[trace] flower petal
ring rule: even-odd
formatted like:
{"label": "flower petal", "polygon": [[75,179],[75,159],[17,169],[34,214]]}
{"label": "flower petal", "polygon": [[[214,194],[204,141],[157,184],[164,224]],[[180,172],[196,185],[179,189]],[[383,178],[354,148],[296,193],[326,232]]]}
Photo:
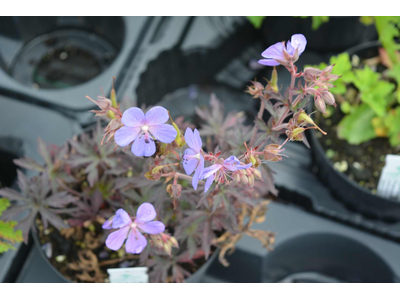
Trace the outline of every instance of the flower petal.
{"label": "flower petal", "polygon": [[301,55],[304,51],[306,47],[307,41],[304,35],[302,34],[296,34],[291,36],[291,41],[287,43],[287,50],[290,55],[293,55],[297,47],[298,49],[298,54]]}
{"label": "flower petal", "polygon": [[147,241],[145,237],[137,230],[132,230],[129,235],[125,246],[126,248],[126,252],[134,254],[138,254],[142,252],[143,250],[147,245]]}
{"label": "flower petal", "polygon": [[132,221],[129,215],[126,211],[122,209],[118,209],[113,219],[112,226],[113,229],[119,228],[130,225],[132,222]]}
{"label": "flower petal", "polygon": [[139,228],[146,233],[151,234],[158,234],[164,231],[165,230],[165,226],[162,222],[158,221],[150,221],[152,222],[143,223],[139,223],[137,224],[138,228]]}
{"label": "flower petal", "polygon": [[214,180],[214,177],[216,176],[213,175],[209,177],[208,178],[206,181],[204,189],[204,193],[206,193],[212,184]]}
{"label": "flower petal", "polygon": [[160,106],[157,106],[152,108],[146,113],[145,117],[147,126],[148,125],[158,125],[163,124],[167,122],[169,118],[168,111],[164,108]]}
{"label": "flower petal", "polygon": [[130,107],[132,108],[127,109],[123,114],[121,121],[124,125],[132,127],[139,127],[145,124],[145,117],[143,112],[140,108],[134,107]]}
{"label": "flower petal", "polygon": [[270,58],[275,59],[284,60],[283,52],[284,48],[284,44],[281,42],[279,42],[267,48],[261,55],[265,58]]}
{"label": "flower petal", "polygon": [[130,144],[139,134],[141,130],[141,128],[140,127],[136,127],[124,126],[115,132],[115,141],[119,146],[124,147]]}
{"label": "flower petal", "polygon": [[112,224],[114,216],[110,218],[103,223],[102,228],[105,229],[112,229]]}
{"label": "flower petal", "polygon": [[168,124],[162,124],[158,125],[153,125],[149,126],[149,130],[152,135],[158,140],[163,143],[170,143],[175,139],[177,135],[177,131],[176,130],[172,125]]}
{"label": "flower petal", "polygon": [[238,165],[237,170],[247,169],[251,167],[252,167],[252,163],[250,163],[246,165]]}
{"label": "flower petal", "polygon": [[143,136],[140,137],[135,139],[134,143],[132,145],[131,150],[133,154],[139,157],[144,156],[149,157],[147,156],[151,156],[155,153],[156,149],[154,141],[150,139],[146,141],[143,137]]}
{"label": "flower petal", "polygon": [[183,157],[184,161],[183,162],[183,166],[187,175],[191,175],[197,166],[199,162],[200,161],[196,158],[186,157],[189,156],[193,156],[197,154],[190,148],[185,150],[185,153]]}
{"label": "flower petal", "polygon": [[202,155],[200,158],[201,159],[197,166],[196,171],[193,177],[192,181],[192,185],[195,191],[196,189],[197,191],[198,183],[199,179],[203,172],[204,168],[204,159]]}
{"label": "flower petal", "polygon": [[199,131],[196,128],[193,133],[191,129],[192,128],[187,128],[185,132],[185,140],[189,147],[195,151],[197,153],[199,153],[201,149],[202,145],[202,141],[200,137]]}
{"label": "flower petal", "polygon": [[136,214],[136,221],[140,223],[149,222],[155,219],[156,215],[156,212],[153,205],[149,203],[144,203],[139,206],[139,207]]}
{"label": "flower petal", "polygon": [[215,164],[208,167],[203,170],[203,175],[202,173],[201,179],[205,179],[210,177],[212,175],[216,173],[222,166],[221,164]]}
{"label": "flower petal", "polygon": [[106,242],[106,246],[110,249],[115,251],[120,249],[122,246],[124,242],[127,237],[130,227],[126,226],[128,227],[124,227],[110,234],[107,238]]}
{"label": "flower petal", "polygon": [[261,59],[257,62],[263,65],[270,66],[276,66],[281,64],[276,61],[272,59]]}

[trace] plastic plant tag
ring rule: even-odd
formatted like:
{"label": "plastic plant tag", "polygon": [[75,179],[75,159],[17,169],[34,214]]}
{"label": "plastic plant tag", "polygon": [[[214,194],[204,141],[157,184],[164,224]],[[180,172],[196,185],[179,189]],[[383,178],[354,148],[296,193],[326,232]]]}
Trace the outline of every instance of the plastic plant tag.
{"label": "plastic plant tag", "polygon": [[382,171],[378,186],[377,193],[380,196],[390,199],[400,201],[400,155],[386,155],[386,162],[385,166]]}
{"label": "plastic plant tag", "polygon": [[109,275],[110,283],[148,283],[149,279],[149,277],[147,273],[147,268],[145,267],[135,267],[131,268],[120,268],[108,269],[107,271]]}

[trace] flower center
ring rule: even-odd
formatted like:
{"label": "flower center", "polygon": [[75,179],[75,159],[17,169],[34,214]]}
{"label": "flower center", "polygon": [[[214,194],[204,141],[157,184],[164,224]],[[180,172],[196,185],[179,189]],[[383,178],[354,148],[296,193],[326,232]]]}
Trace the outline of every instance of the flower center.
{"label": "flower center", "polygon": [[148,125],[144,125],[141,127],[142,131],[147,132],[149,130],[149,126]]}

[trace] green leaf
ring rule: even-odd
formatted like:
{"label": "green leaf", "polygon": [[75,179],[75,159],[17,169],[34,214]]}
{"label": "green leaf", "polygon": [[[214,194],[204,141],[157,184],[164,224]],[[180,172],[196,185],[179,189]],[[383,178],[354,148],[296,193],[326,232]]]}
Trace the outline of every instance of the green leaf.
{"label": "green leaf", "polygon": [[247,16],[247,18],[253,26],[257,29],[261,28],[262,23],[265,18],[265,16]]}
{"label": "green leaf", "polygon": [[376,16],[375,19],[376,28],[378,33],[379,39],[387,52],[391,60],[394,64],[399,62],[399,59],[396,53],[396,51],[400,49],[400,45],[396,44],[396,40],[400,35],[400,16]]}
{"label": "green leaf", "polygon": [[313,30],[317,30],[323,23],[327,23],[329,20],[329,16],[312,16],[312,28]]}
{"label": "green leaf", "polygon": [[400,107],[395,108],[397,109],[391,111],[385,119],[385,124],[389,131],[389,134],[388,132],[390,142],[393,147],[400,145]]}
{"label": "green leaf", "polygon": [[10,203],[8,199],[4,198],[0,198],[0,216],[2,215],[3,211],[5,211],[10,205]]}
{"label": "green leaf", "polygon": [[368,105],[375,111],[378,116],[382,117],[386,114],[387,106],[391,103],[392,97],[391,93],[394,91],[395,85],[386,81],[380,80],[381,75],[377,73],[372,70],[367,66],[365,66],[364,69],[359,70],[355,70],[356,77],[354,81],[355,86],[358,88],[361,94],[361,100]]}
{"label": "green leaf", "polygon": [[341,121],[338,126],[338,137],[346,140],[350,144],[356,144],[356,145],[369,140],[375,138],[376,136],[374,129],[372,125],[372,120],[376,115],[374,111],[366,104],[361,104],[360,106],[354,109],[352,113],[344,117]]}
{"label": "green leaf", "polygon": [[[11,249],[15,249],[13,246],[14,243],[23,241],[22,232],[23,231],[19,230],[15,231],[14,228],[17,224],[17,222],[13,221],[5,222],[0,220],[0,253],[3,253]],[[4,198],[0,198],[0,217],[2,214],[2,212],[6,210],[10,205],[10,203],[8,199]]]}
{"label": "green leaf", "polygon": [[370,16],[361,16],[360,18],[360,22],[367,26],[370,25],[372,25],[374,22],[374,17]]}

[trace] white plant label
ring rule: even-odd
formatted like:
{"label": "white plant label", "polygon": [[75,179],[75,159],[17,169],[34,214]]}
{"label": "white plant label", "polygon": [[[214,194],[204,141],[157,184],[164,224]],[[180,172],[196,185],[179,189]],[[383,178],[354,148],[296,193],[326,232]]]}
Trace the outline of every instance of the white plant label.
{"label": "white plant label", "polygon": [[377,194],[382,197],[395,200],[400,201],[400,155],[387,155],[385,160],[386,164],[382,171],[378,185]]}
{"label": "white plant label", "polygon": [[119,268],[107,269],[107,271],[109,275],[110,283],[148,283],[149,279],[149,277],[147,273],[147,268],[145,267],[134,267],[130,268]]}

